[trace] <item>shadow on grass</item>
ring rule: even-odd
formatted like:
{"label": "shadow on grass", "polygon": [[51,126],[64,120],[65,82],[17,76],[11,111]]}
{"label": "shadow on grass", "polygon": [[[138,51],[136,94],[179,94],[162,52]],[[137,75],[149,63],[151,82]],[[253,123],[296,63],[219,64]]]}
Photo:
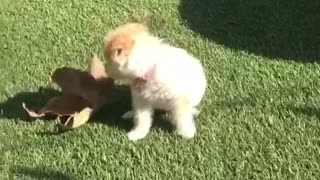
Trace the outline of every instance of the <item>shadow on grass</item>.
{"label": "shadow on grass", "polygon": [[262,55],[271,58],[280,58],[303,62],[314,62],[320,60],[320,1],[284,0],[270,0],[266,1],[248,0],[182,0],[179,9],[180,14],[182,18],[191,29],[209,39],[217,43],[231,48],[244,50],[257,55]]}
{"label": "shadow on grass", "polygon": [[62,180],[70,180],[75,179],[74,177],[68,174],[60,172],[55,170],[51,170],[47,168],[29,167],[28,167],[17,166],[10,169],[10,173],[15,175],[17,177],[21,177],[19,178],[23,179],[27,177],[34,179],[45,180],[43,179]]}
{"label": "shadow on grass", "polygon": [[[127,85],[116,85],[113,90],[107,103],[102,107],[100,111],[93,115],[89,121],[89,123],[101,123],[114,128],[122,129],[128,131],[132,128],[133,124],[132,120],[125,120],[121,118],[123,114],[131,109],[131,101],[130,90]],[[58,91],[50,88],[39,88],[38,92],[22,92],[7,100],[6,102],[0,103],[0,108],[1,112],[0,117],[4,117],[10,119],[30,121],[30,119],[23,109],[22,106],[23,101],[29,107],[36,110],[39,109],[46,104],[47,101],[53,97],[62,94]],[[171,131],[172,129],[170,123],[166,122],[166,115],[164,112],[156,111],[155,116],[154,127],[162,129],[166,131]],[[40,135],[58,135],[64,132],[47,131],[38,133]],[[53,120],[56,118],[53,116],[49,116],[45,117],[42,117],[41,120]]]}
{"label": "shadow on grass", "polygon": [[60,92],[53,89],[47,88],[39,88],[37,92],[23,92],[16,94],[16,95],[5,102],[0,103],[0,111],[1,109],[0,117],[4,117],[6,118],[13,119],[28,120],[27,115],[24,111],[22,107],[22,103],[24,102],[28,105],[32,105],[32,108],[36,109],[40,109],[41,107],[45,105],[48,100],[53,97],[61,94]]}
{"label": "shadow on grass", "polygon": [[286,107],[295,113],[304,114],[304,115],[316,117],[318,119],[320,119],[320,109],[315,107],[309,106],[295,106],[290,105],[290,106]]}

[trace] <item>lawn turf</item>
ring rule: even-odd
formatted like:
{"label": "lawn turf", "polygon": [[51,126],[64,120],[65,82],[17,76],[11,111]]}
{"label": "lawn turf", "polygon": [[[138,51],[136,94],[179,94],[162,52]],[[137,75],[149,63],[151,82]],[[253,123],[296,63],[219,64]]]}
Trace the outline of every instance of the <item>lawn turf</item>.
{"label": "lawn turf", "polygon": [[[90,1],[70,0],[0,0],[0,175],[2,179],[163,179],[320,179],[320,84],[319,27],[320,18],[319,3],[315,1],[282,0],[278,1],[232,0],[221,1],[215,0],[168,0],[164,1],[154,0],[94,0]],[[201,112],[197,120],[197,134],[194,139],[186,140],[176,135],[163,120],[167,117],[156,118],[157,123],[146,138],[136,143],[128,141],[126,134],[132,124],[127,121],[121,120],[120,115],[130,108],[128,90],[120,84],[112,100],[93,121],[73,131],[58,135],[50,134],[55,122],[40,119],[34,122],[24,122],[20,103],[25,102],[35,106],[42,105],[49,96],[57,92],[46,89],[52,71],[56,68],[64,66],[85,69],[92,52],[96,52],[102,57],[103,37],[107,31],[124,22],[132,20],[146,22],[153,33],[162,37],[173,45],[184,48],[200,59],[205,69],[209,84],[204,101],[200,106]]]}

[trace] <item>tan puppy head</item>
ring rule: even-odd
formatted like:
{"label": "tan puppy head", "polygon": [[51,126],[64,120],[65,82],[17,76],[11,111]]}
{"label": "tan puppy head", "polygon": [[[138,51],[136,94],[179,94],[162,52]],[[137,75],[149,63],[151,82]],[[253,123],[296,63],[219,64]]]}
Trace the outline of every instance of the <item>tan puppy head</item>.
{"label": "tan puppy head", "polygon": [[133,48],[134,44],[134,40],[124,33],[118,33],[120,34],[116,34],[109,39],[108,40],[106,43],[105,54],[106,58],[108,59],[110,64],[114,65],[121,66],[126,62]]}
{"label": "tan puppy head", "polygon": [[128,62],[129,57],[133,49],[135,44],[135,40],[136,40],[141,36],[148,34],[148,29],[144,25],[136,23],[129,23],[124,25],[120,26],[113,31],[108,34],[105,38],[105,48],[104,52],[105,56],[108,60],[108,65],[107,63],[106,69],[108,73],[112,77],[116,79],[124,78],[125,72],[121,71]]}

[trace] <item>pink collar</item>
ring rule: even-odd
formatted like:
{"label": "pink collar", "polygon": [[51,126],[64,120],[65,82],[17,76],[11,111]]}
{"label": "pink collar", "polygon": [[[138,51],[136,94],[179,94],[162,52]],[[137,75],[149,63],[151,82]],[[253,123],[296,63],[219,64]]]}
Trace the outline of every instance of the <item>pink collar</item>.
{"label": "pink collar", "polygon": [[133,88],[137,90],[139,92],[141,92],[145,86],[145,85],[150,79],[154,73],[155,69],[155,66],[154,66],[151,68],[142,76],[133,80],[132,84]]}
{"label": "pink collar", "polygon": [[154,73],[155,69],[155,66],[151,67],[153,68],[148,69],[142,77],[141,77],[137,79],[141,79],[145,81],[151,80],[150,79]]}

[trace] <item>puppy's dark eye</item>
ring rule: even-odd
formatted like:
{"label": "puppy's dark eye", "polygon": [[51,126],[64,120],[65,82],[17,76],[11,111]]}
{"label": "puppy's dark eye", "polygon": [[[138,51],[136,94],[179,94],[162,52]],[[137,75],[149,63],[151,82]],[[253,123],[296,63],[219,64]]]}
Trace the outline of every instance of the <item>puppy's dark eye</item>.
{"label": "puppy's dark eye", "polygon": [[122,50],[121,48],[120,48],[116,50],[116,54],[119,55],[121,54]]}

